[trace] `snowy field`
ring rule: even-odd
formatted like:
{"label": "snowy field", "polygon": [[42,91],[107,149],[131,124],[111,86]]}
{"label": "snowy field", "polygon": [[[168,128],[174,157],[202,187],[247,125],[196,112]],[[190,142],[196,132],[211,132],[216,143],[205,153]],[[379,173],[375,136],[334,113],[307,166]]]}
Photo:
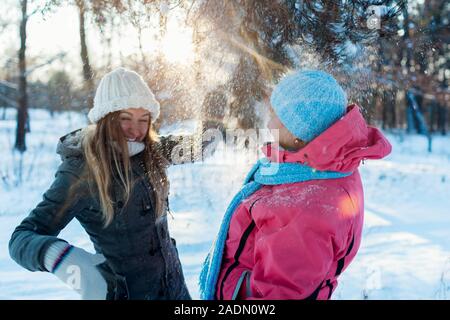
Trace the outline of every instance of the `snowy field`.
{"label": "snowy field", "polygon": [[[393,153],[384,160],[366,162],[360,169],[365,189],[365,228],[360,251],[353,263],[340,278],[340,283],[332,299],[450,299],[450,137],[433,136],[433,153],[427,153],[427,139],[422,136],[403,136],[399,134],[386,134],[393,145]],[[27,135],[28,150],[22,160],[19,154],[12,152],[15,136],[15,111],[8,110],[6,119],[0,121],[0,299],[78,299],[78,296],[51,274],[39,272],[33,273],[21,268],[9,257],[8,242],[15,227],[39,202],[43,193],[50,185],[60,160],[54,151],[59,137],[86,124],[85,118],[75,113],[56,114],[52,119],[46,111],[31,110],[31,134]],[[239,188],[251,164],[247,155],[216,152],[214,156],[202,163],[173,166],[169,171],[171,186],[170,203],[174,218],[169,220],[172,237],[177,239],[178,248],[189,288],[193,298],[198,299],[197,280],[201,264],[215,235],[222,216],[228,203]],[[75,220],[59,236],[74,244],[92,252],[93,248],[81,225]],[[177,127],[164,129],[166,133],[181,129]]]}

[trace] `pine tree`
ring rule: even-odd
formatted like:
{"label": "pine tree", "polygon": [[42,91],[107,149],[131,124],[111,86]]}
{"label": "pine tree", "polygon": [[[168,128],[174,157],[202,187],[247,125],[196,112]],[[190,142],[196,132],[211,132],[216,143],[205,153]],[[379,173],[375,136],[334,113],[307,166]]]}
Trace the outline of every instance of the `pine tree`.
{"label": "pine tree", "polygon": [[[280,1],[232,0],[228,1],[206,0],[196,11],[202,14],[195,16],[195,26],[203,24],[199,16],[212,25],[211,33],[224,41],[222,47],[225,52],[234,52],[239,56],[232,76],[227,85],[228,90],[234,98],[230,105],[232,115],[237,117],[242,127],[254,127],[257,121],[254,108],[256,100],[260,99],[267,86],[272,83],[289,68],[302,66],[308,68],[308,63],[301,60],[305,58],[292,53],[292,46],[299,45],[308,49],[309,54],[316,57],[319,65],[338,76],[345,76],[345,71],[354,72],[353,64],[359,61],[354,60],[355,50],[365,46],[370,46],[381,37],[388,38],[397,32],[396,18],[404,6],[406,1],[343,1],[337,0],[307,1],[292,0]],[[375,26],[367,25],[373,18],[378,19]]]}

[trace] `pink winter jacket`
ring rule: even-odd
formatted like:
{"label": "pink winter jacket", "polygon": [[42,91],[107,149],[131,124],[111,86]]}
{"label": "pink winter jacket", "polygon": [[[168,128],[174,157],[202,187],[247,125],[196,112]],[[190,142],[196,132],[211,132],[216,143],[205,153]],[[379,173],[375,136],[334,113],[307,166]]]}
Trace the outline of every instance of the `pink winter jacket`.
{"label": "pink winter jacket", "polygon": [[360,246],[363,224],[364,204],[363,189],[359,172],[357,168],[362,160],[382,158],[390,153],[391,145],[378,129],[367,126],[357,106],[351,105],[344,116],[319,136],[295,153],[269,147],[264,150],[267,157],[272,161],[305,163],[316,169],[324,171],[353,172],[350,176],[336,179],[318,180],[271,186],[266,185],[242,202],[236,210],[231,221],[216,289],[216,299],[329,299],[336,287],[338,277],[347,267],[355,256]]}

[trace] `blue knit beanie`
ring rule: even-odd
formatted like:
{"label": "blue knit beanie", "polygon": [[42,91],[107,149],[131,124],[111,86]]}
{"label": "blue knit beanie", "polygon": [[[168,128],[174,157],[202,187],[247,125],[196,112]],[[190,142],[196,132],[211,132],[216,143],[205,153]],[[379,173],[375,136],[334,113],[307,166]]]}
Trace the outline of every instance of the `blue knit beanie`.
{"label": "blue knit beanie", "polygon": [[323,71],[315,70],[308,70],[306,71],[299,71],[285,77],[277,84],[272,93],[270,101],[273,109],[280,120],[287,129],[295,136],[306,142],[309,142],[319,135],[344,115],[346,111],[347,101],[346,94],[336,80],[329,74]]}

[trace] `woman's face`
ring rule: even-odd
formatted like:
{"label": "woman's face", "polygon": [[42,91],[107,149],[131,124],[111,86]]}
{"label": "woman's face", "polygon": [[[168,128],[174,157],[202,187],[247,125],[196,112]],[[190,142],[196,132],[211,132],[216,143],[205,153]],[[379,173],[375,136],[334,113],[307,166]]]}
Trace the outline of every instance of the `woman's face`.
{"label": "woman's face", "polygon": [[269,120],[266,127],[270,130],[278,130],[278,140],[279,145],[285,149],[290,150],[297,150],[305,145],[301,140],[296,138],[282,123],[271,107],[270,108],[270,113]]}
{"label": "woman's face", "polygon": [[120,126],[127,141],[143,141],[148,132],[151,121],[151,116],[149,111],[141,108],[130,108],[120,112],[119,117]]}

